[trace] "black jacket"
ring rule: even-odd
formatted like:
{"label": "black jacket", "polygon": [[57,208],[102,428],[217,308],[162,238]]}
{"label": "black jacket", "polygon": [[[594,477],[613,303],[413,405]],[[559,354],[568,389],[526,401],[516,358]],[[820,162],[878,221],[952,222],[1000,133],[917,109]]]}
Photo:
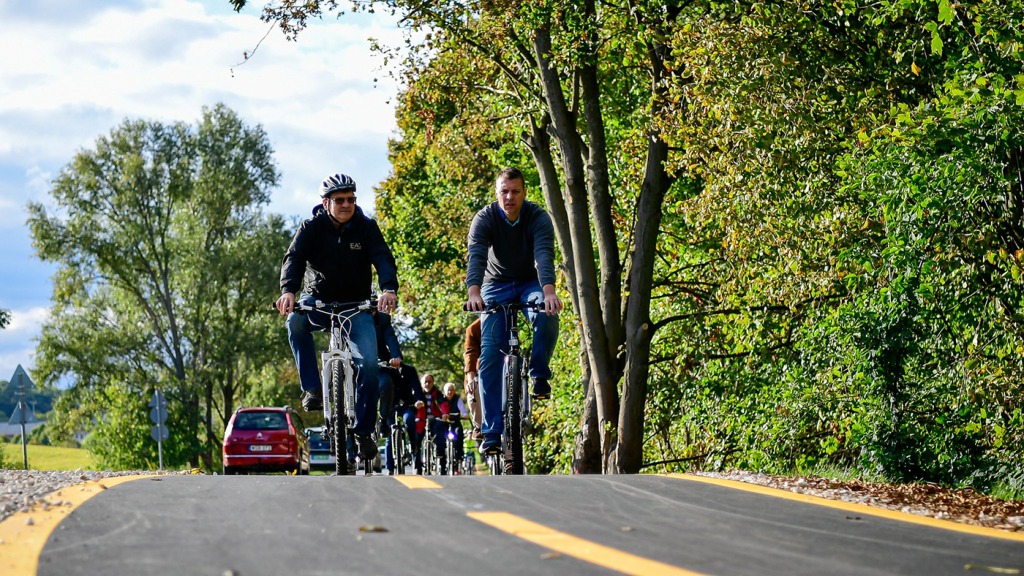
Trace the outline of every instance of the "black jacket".
{"label": "black jacket", "polygon": [[386,362],[394,358],[403,359],[398,339],[391,320],[391,315],[383,312],[377,311],[374,315],[374,321],[377,338],[378,360]]}
{"label": "black jacket", "polygon": [[306,292],[321,300],[329,302],[354,302],[370,299],[373,279],[371,265],[376,271],[380,289],[398,290],[396,261],[376,222],[366,216],[358,206],[350,220],[339,229],[335,229],[330,218],[321,206],[316,206],[313,217],[303,222],[294,236],[282,262],[280,282],[282,292],[299,293],[304,280]]}

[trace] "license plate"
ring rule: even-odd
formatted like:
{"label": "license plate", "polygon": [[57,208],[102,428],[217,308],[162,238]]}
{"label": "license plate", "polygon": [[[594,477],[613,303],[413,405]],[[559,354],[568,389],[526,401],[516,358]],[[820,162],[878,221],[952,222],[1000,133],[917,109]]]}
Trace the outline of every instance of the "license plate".
{"label": "license plate", "polygon": [[268,452],[272,450],[272,447],[269,445],[250,445],[249,450],[253,452]]}
{"label": "license plate", "polygon": [[315,454],[311,455],[311,460],[318,461],[325,461],[329,460],[330,456],[327,454]]}

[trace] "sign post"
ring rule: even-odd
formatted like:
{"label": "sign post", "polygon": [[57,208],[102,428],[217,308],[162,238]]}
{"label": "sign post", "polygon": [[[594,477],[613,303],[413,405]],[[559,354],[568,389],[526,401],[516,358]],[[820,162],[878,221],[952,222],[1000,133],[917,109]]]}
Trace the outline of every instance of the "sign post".
{"label": "sign post", "polygon": [[17,388],[18,400],[17,406],[13,415],[12,415],[10,423],[20,422],[21,432],[21,440],[22,444],[24,469],[28,471],[26,427],[27,419],[26,415],[27,405],[24,398],[26,393],[31,390],[34,385],[21,365],[19,364],[16,368],[15,372],[10,381],[16,384]]}
{"label": "sign post", "polygon": [[153,397],[149,404],[152,409],[150,413],[150,418],[155,424],[151,431],[151,436],[157,441],[158,445],[159,471],[163,469],[162,442],[168,438],[169,434],[168,428],[165,424],[167,416],[166,401],[160,389],[156,389]]}

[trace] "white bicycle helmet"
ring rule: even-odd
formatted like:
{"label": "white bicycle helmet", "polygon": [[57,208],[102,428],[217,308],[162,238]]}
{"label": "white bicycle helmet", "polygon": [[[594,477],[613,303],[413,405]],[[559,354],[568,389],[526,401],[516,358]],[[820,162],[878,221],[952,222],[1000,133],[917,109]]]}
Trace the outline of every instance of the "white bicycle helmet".
{"label": "white bicycle helmet", "polygon": [[339,173],[331,176],[324,180],[320,187],[320,194],[322,198],[327,198],[331,193],[342,191],[349,191],[354,193],[356,190],[356,184],[352,178],[344,174]]}

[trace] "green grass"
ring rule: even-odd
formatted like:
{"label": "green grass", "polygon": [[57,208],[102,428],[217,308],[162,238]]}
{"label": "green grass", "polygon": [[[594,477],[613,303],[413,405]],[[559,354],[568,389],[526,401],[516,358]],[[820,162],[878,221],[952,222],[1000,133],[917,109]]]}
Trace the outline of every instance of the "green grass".
{"label": "green grass", "polygon": [[[85,449],[53,446],[35,445],[30,444],[26,446],[29,470],[52,471],[71,471],[79,469],[88,470],[94,467],[91,455]],[[4,461],[8,469],[23,469],[24,462],[22,446],[20,442],[11,444],[6,443],[0,444],[0,448],[4,449]]]}

